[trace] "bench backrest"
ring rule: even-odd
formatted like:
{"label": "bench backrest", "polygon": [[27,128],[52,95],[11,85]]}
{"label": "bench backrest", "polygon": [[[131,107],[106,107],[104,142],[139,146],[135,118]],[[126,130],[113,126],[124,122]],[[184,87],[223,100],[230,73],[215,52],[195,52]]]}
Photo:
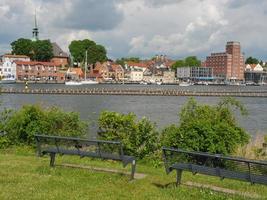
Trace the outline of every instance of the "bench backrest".
{"label": "bench backrest", "polygon": [[77,155],[79,155],[83,156],[85,152],[91,153],[95,155],[97,155],[97,157],[101,158],[108,154],[110,155],[114,155],[114,158],[119,159],[123,157],[124,156],[122,144],[119,142],[115,141],[93,140],[84,139],[72,137],[51,136],[43,135],[35,135],[35,137],[37,148],[38,155],[41,156],[43,155],[43,152],[53,149],[57,149],[57,153],[72,152],[76,152]]}
{"label": "bench backrest", "polygon": [[258,161],[241,158],[208,153],[187,151],[180,149],[178,149],[163,147],[163,156],[166,172],[169,173],[173,170],[178,169],[186,170],[195,173],[200,173],[209,175],[218,176],[222,178],[231,178],[249,181],[255,183],[267,184],[267,161]]}

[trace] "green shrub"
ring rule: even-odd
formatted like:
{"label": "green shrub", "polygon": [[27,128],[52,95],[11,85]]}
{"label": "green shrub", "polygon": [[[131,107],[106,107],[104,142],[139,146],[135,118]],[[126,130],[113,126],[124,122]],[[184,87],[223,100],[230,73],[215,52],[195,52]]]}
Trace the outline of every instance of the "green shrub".
{"label": "green shrub", "polygon": [[5,120],[5,123],[1,123],[2,128],[6,133],[7,140],[11,142],[10,143],[15,145],[20,144],[32,145],[34,142],[34,135],[37,134],[55,135],[64,136],[82,136],[86,134],[87,128],[87,124],[81,121],[78,114],[74,112],[64,112],[58,108],[54,107],[46,109],[38,105],[24,105],[20,110],[16,111],[9,112]]}
{"label": "green shrub", "polygon": [[100,138],[106,140],[121,141],[123,145],[125,154],[133,155],[139,158],[143,158],[148,155],[152,154],[154,151],[158,149],[159,144],[158,137],[159,134],[157,133],[155,124],[150,121],[146,118],[142,118],[141,120],[137,120],[136,115],[132,113],[126,114],[122,114],[114,112],[105,111],[101,113],[98,121],[100,130],[99,135]]}
{"label": "green shrub", "polygon": [[162,131],[161,140],[163,146],[169,146],[177,148],[181,148],[190,150],[224,154],[228,154],[233,153],[240,143],[242,145],[246,144],[249,140],[249,135],[245,131],[245,130],[239,127],[235,119],[231,106],[234,106],[240,109],[242,114],[246,114],[245,108],[237,101],[231,98],[224,99],[215,106],[205,105],[199,105],[192,97],[183,108],[180,114],[180,122],[179,126],[173,125],[167,127]]}

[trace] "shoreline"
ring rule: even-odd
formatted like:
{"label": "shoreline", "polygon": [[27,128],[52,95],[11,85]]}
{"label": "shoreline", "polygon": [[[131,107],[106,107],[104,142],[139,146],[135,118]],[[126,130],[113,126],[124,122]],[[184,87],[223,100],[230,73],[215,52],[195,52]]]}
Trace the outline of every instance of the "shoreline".
{"label": "shoreline", "polygon": [[172,89],[157,89],[153,88],[145,89],[121,89],[99,88],[90,88],[64,89],[23,89],[5,88],[1,88],[0,93],[5,94],[39,94],[62,95],[117,95],[140,96],[214,96],[223,97],[221,96],[242,97],[258,97],[267,98],[267,91],[260,91],[262,92],[256,91],[191,91]]}

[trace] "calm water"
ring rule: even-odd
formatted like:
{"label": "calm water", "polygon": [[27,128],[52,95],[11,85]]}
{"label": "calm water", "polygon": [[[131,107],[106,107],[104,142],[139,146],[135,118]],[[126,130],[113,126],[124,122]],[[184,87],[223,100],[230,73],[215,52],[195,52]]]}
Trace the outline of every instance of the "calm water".
{"label": "calm water", "polygon": [[[143,96],[97,96],[83,95],[79,96],[71,95],[41,95],[11,94],[2,94],[0,97],[2,103],[2,107],[14,108],[18,108],[25,104],[34,104],[39,103],[45,106],[58,106],[67,111],[75,111],[80,113],[82,119],[92,121],[96,121],[100,112],[104,110],[110,110],[124,113],[133,112],[140,118],[145,116],[156,122],[159,128],[161,128],[169,124],[179,122],[178,114],[188,97]],[[249,111],[249,116],[245,117],[241,117],[237,114],[240,125],[243,127],[253,135],[267,133],[267,98],[245,98],[238,98],[238,100],[242,101]],[[257,87],[253,86],[249,87],[225,86],[195,86],[189,87],[167,86],[157,86],[151,85],[147,86],[143,85],[99,85],[78,86],[81,87],[96,87],[101,88],[122,87],[139,88],[156,87],[160,89],[174,89],[185,90],[208,91],[212,90],[216,91],[220,90],[231,91],[236,90],[267,91],[267,86]],[[196,97],[198,102],[208,104],[215,104],[221,99],[217,97]],[[30,88],[62,88],[67,86],[61,84],[31,84]],[[24,84],[6,84],[1,87],[9,87],[20,88],[24,87]],[[95,123],[92,123],[91,132],[93,132],[97,127]]]}

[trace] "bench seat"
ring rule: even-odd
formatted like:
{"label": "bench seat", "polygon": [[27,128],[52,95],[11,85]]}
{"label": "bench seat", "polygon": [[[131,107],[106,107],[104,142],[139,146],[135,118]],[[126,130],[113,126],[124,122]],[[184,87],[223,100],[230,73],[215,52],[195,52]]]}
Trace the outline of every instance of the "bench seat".
{"label": "bench seat", "polygon": [[37,145],[38,155],[41,156],[48,154],[50,155],[50,167],[54,167],[55,158],[56,154],[63,155],[76,155],[82,157],[88,157],[104,159],[110,160],[121,161],[124,168],[130,163],[132,167],[131,174],[131,179],[134,179],[135,169],[136,165],[136,161],[134,156],[129,156],[124,154],[121,142],[108,141],[98,140],[89,140],[77,138],[69,137],[50,136],[42,135],[35,135],[36,143]]}
{"label": "bench seat", "polygon": [[241,158],[227,156],[223,156],[218,154],[212,154],[200,152],[194,152],[171,148],[163,147],[163,155],[166,173],[168,174],[174,170],[177,172],[177,184],[180,184],[183,170],[192,172],[194,174],[198,173],[206,175],[216,176],[222,179],[226,178],[235,179],[246,181],[253,183],[265,184],[267,185],[267,161],[258,161]]}

